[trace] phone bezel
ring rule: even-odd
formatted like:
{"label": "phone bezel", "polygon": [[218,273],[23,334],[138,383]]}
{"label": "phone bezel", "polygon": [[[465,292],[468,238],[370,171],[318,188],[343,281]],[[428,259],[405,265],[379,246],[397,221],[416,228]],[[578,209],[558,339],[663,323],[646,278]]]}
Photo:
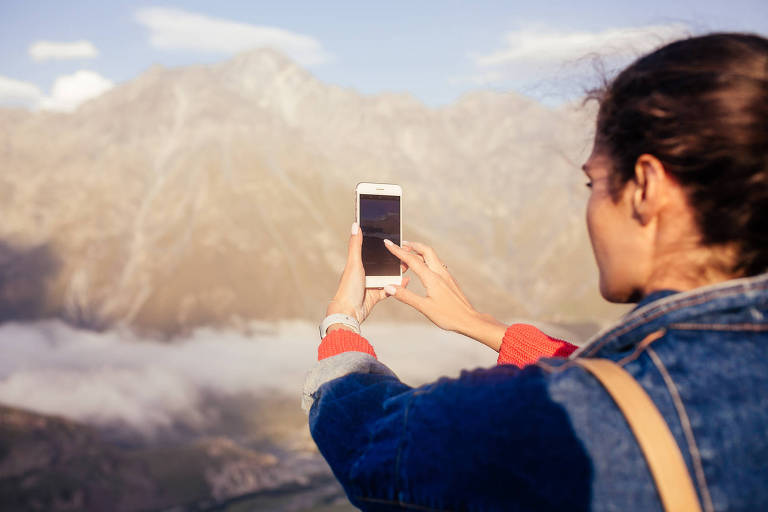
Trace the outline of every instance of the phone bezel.
{"label": "phone bezel", "polygon": [[[401,186],[394,184],[380,183],[360,182],[355,188],[356,205],[355,214],[359,226],[360,224],[360,194],[388,196],[398,196],[400,199],[399,224],[400,238],[401,242],[403,238],[402,223],[402,190]],[[402,281],[402,270],[398,266],[398,274],[394,275],[378,276],[366,276],[366,288],[382,288],[387,285],[400,285]]]}

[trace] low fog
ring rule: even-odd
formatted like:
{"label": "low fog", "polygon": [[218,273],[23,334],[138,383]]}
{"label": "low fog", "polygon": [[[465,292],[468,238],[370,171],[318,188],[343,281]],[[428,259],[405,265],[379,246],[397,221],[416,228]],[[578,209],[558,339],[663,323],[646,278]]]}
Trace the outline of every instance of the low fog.
{"label": "low fog", "polygon": [[[304,375],[316,360],[316,348],[319,342],[316,325],[304,322],[269,324],[253,324],[249,335],[238,332],[207,329],[196,330],[187,338],[170,343],[139,338],[130,332],[114,330],[101,333],[75,328],[57,320],[32,323],[8,323],[0,326],[0,403],[48,414],[54,414],[97,426],[126,428],[138,434],[152,436],[179,425],[205,430],[207,422],[215,421],[210,403],[216,399],[246,395],[280,397],[295,401],[297,412]],[[461,369],[494,365],[497,353],[462,336],[444,332],[430,325],[410,324],[400,326],[373,323],[363,326],[365,335],[373,343],[380,358],[409,384],[418,385],[444,375],[458,375]]]}

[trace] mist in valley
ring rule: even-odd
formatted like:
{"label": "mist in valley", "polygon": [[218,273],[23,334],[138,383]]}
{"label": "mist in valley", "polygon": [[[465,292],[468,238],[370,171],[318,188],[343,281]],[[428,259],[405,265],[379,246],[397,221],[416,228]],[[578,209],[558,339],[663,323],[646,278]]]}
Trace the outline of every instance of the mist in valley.
{"label": "mist in valley", "polygon": [[[198,507],[248,505],[270,502],[269,510],[306,510],[329,505],[334,510],[346,510],[346,500],[310,438],[305,415],[299,408],[302,380],[316,358],[316,325],[301,321],[251,324],[249,332],[202,328],[174,341],[142,338],[129,330],[94,331],[81,329],[55,319],[33,322],[10,322],[0,325],[0,443],[0,502],[25,508],[37,500],[52,508],[100,508],[107,504],[114,509],[161,508],[179,504]],[[457,376],[462,370],[493,365],[498,354],[461,336],[425,324],[373,322],[365,328],[366,335],[376,346],[378,355],[407,383],[416,386],[443,376]],[[106,490],[90,474],[95,470],[112,483]]]}

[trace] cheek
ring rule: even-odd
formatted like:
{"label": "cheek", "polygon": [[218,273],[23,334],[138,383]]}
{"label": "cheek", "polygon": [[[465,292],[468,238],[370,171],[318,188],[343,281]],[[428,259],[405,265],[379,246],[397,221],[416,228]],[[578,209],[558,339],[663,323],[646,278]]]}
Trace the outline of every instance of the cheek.
{"label": "cheek", "polygon": [[586,213],[587,226],[594,255],[599,272],[599,285],[601,293],[606,300],[615,300],[615,294],[614,288],[621,283],[616,282],[622,276],[615,262],[617,237],[621,237],[621,233],[616,231],[618,227],[612,221],[614,212],[612,205],[607,203],[606,199],[593,194],[588,201]]}
{"label": "cheek", "polygon": [[635,294],[637,285],[642,284],[644,279],[642,262],[644,251],[641,233],[638,232],[638,225],[632,218],[624,199],[616,204],[608,194],[597,193],[591,196],[587,204],[586,216],[588,231],[599,273],[600,292],[605,299],[611,302],[627,302]]}
{"label": "cheek", "polygon": [[599,199],[592,195],[588,201],[586,211],[586,217],[587,227],[590,239],[595,256],[598,261],[598,267],[600,264],[600,260],[603,250],[604,226],[602,226],[603,220],[600,215],[601,211],[601,207]]}

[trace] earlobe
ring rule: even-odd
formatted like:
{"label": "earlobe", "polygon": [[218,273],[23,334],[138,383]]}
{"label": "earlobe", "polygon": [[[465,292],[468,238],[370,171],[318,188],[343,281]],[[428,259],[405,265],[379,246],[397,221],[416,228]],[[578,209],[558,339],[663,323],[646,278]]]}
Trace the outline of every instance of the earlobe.
{"label": "earlobe", "polygon": [[643,225],[647,224],[657,215],[661,205],[662,199],[660,195],[663,185],[661,182],[665,175],[665,171],[661,162],[654,156],[647,154],[643,154],[638,157],[635,166],[635,177],[636,189],[633,194],[633,207],[636,215]]}
{"label": "earlobe", "polygon": [[644,188],[638,185],[633,194],[632,198],[632,202],[633,208],[635,215],[644,225],[647,221],[644,217],[645,206],[643,200],[645,193]]}
{"label": "earlobe", "polygon": [[635,165],[635,175],[633,183],[634,189],[631,196],[633,212],[635,217],[641,225],[646,225],[649,220],[648,216],[647,193],[648,180],[644,161],[643,163],[639,157]]}

